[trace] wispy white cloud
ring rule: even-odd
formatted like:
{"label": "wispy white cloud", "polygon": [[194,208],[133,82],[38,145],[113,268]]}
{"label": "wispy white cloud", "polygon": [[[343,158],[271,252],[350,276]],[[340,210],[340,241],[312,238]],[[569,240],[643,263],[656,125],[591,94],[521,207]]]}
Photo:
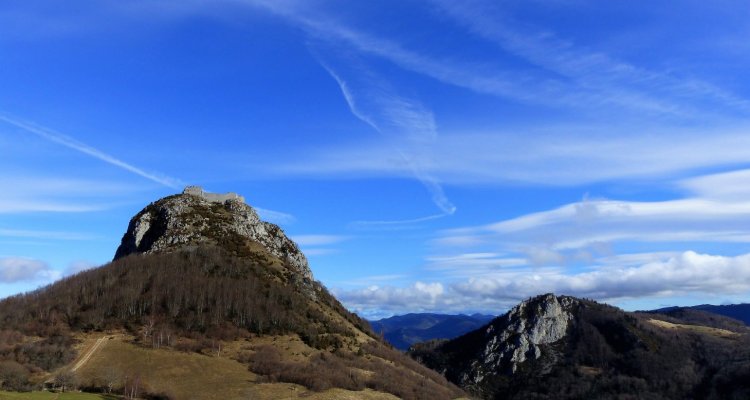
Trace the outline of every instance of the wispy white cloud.
{"label": "wispy white cloud", "polygon": [[[684,189],[685,197],[662,201],[625,201],[585,198],[581,201],[484,225],[445,230],[434,239],[433,249],[440,254],[427,258],[425,268],[454,283],[456,279],[468,279],[462,283],[449,286],[459,292],[511,293],[514,300],[539,292],[553,291],[593,297],[600,299],[633,296],[658,296],[674,293],[707,292],[728,282],[734,272],[741,276],[750,270],[750,256],[727,257],[701,255],[689,250],[691,246],[704,246],[708,243],[724,245],[750,243],[750,203],[741,189],[731,190],[724,187],[744,187],[748,176],[745,169],[676,181],[676,187]],[[650,249],[643,253],[617,254],[614,249],[622,245]],[[714,267],[721,277],[714,279],[704,275]]]}
{"label": "wispy white cloud", "polygon": [[72,275],[97,267],[98,265],[89,261],[83,260],[75,260],[69,264],[63,272],[63,276],[68,276]]}
{"label": "wispy white cloud", "polygon": [[[572,186],[612,180],[653,179],[692,173],[697,169],[733,166],[750,161],[750,138],[748,126],[713,127],[708,135],[705,130],[679,128],[663,130],[645,127],[621,128],[609,126],[560,126],[552,128],[528,128],[523,135],[510,131],[480,133],[460,132],[446,132],[437,137],[432,148],[432,158],[422,163],[421,167],[442,183],[456,185],[527,183],[548,186]],[[407,177],[411,173],[408,166],[395,160],[390,149],[385,145],[368,141],[363,143],[345,143],[337,146],[308,153],[275,167],[271,174],[327,176],[332,177],[372,176]]]}
{"label": "wispy white cloud", "polygon": [[694,198],[652,202],[617,201],[611,200],[586,200],[546,211],[538,212],[477,227],[458,228],[444,231],[435,241],[435,245],[443,249],[451,247],[462,249],[493,249],[523,256],[531,265],[565,265],[569,262],[589,261],[597,257],[611,255],[611,243],[648,243],[653,246],[659,243],[745,243],[750,242],[750,202],[733,202]]}
{"label": "wispy white cloud", "polygon": [[82,197],[91,198],[111,196],[120,196],[140,190],[145,190],[143,185],[92,179],[83,179],[52,175],[40,175],[15,171],[15,173],[0,174],[0,185],[6,189],[5,194],[11,191],[15,197],[23,194],[27,196],[47,196],[54,194],[60,197]]}
{"label": "wispy white cloud", "polygon": [[169,177],[148,172],[142,169],[127,163],[104,152],[81,142],[71,137],[34,123],[5,115],[0,114],[0,121],[4,122],[45,139],[49,141],[69,148],[104,162],[132,173],[159,184],[165,186],[175,189],[183,186],[179,180]]}
{"label": "wispy white cloud", "polygon": [[97,265],[88,261],[82,260],[73,261],[62,271],[53,268],[47,263],[43,261],[35,259],[23,257],[0,257],[0,283],[11,283],[28,282],[40,284],[47,284],[60,279],[65,276],[71,275],[96,267]]}
{"label": "wispy white cloud", "polygon": [[90,204],[81,204],[73,202],[49,201],[43,201],[16,199],[2,199],[0,202],[0,214],[5,213],[51,212],[75,213],[105,210],[109,206]]}
{"label": "wispy white cloud", "polygon": [[442,256],[431,256],[426,259],[427,263],[424,268],[432,273],[451,278],[479,276],[490,276],[499,272],[503,273],[515,270],[528,270],[530,263],[528,259],[521,257],[514,257],[502,254],[488,252],[486,253],[461,253]]}
{"label": "wispy white cloud", "polygon": [[672,259],[680,256],[681,252],[671,251],[665,251],[661,252],[656,252],[634,253],[621,254],[602,257],[596,259],[596,264],[598,265],[614,267],[627,267],[643,265],[655,262],[660,262],[664,260]]}
{"label": "wispy white cloud", "polygon": [[[526,68],[522,75],[504,66],[468,61],[466,57],[432,57],[426,49],[414,50],[390,37],[378,36],[343,22],[334,12],[297,1],[275,2],[258,0],[249,2],[280,16],[319,40],[338,43],[360,55],[388,60],[401,68],[480,93],[509,98],[528,103],[578,107],[595,114],[612,116],[604,126],[558,125],[551,129],[525,127],[523,136],[517,132],[441,132],[430,149],[431,157],[420,160],[419,171],[440,184],[500,184],[518,182],[548,185],[578,185],[615,179],[658,178],[699,168],[732,165],[750,160],[750,140],[742,121],[750,104],[745,98],[708,82],[680,74],[679,68],[654,70],[614,57],[548,31],[536,30],[532,24],[514,20],[496,11],[504,7],[491,2],[462,2],[438,1],[431,3],[481,41],[494,43],[498,49],[538,68]],[[337,176],[408,176],[413,173],[411,163],[394,159],[391,148],[369,143],[323,150],[281,168],[286,173]],[[344,95],[358,117],[372,126],[374,119],[356,110],[356,99],[348,82],[333,71]],[[685,120],[700,121],[704,124],[696,129],[685,129]],[[623,110],[636,111],[628,119]],[[646,125],[642,111],[648,111]]]}
{"label": "wispy white cloud", "polygon": [[301,247],[304,254],[309,257],[322,256],[338,253],[339,249],[328,247],[350,239],[350,236],[319,234],[310,234],[308,235],[294,235],[290,238]]}
{"label": "wispy white cloud", "polygon": [[62,276],[58,271],[54,270],[46,263],[42,261],[33,259],[18,257],[6,257],[0,259],[0,283],[32,282],[34,281],[47,283],[58,279]]}
{"label": "wispy white cloud", "polygon": [[99,180],[79,179],[73,179],[65,177],[43,176],[36,174],[21,174],[17,172],[10,176],[0,176],[0,187],[4,188],[3,195],[0,199],[0,214],[40,212],[76,213],[98,211],[109,209],[115,204],[111,198],[123,199],[126,195],[145,189],[138,186]]}
{"label": "wispy white cloud", "polygon": [[303,248],[302,250],[304,254],[308,257],[314,257],[325,256],[338,253],[341,251],[339,249],[331,248]]}
{"label": "wispy white cloud", "polygon": [[406,70],[425,75],[443,83],[460,87],[479,93],[508,98],[527,103],[556,105],[590,109],[611,106],[637,111],[691,118],[700,115],[711,115],[701,104],[709,101],[742,113],[750,109],[750,101],[710,83],[658,71],[652,71],[624,61],[617,60],[602,52],[587,50],[568,40],[561,39],[548,30],[520,30],[521,24],[498,12],[494,2],[458,2],[437,0],[433,2],[439,9],[479,37],[493,42],[510,54],[552,72],[544,74],[517,71],[488,63],[486,59],[479,61],[458,61],[454,58],[432,56],[409,49],[394,40],[373,35],[344,24],[334,16],[313,8],[303,2],[254,0],[244,3],[256,5],[288,20],[315,36],[344,43],[362,53],[387,60]]}
{"label": "wispy white cloud", "polygon": [[[317,57],[325,69],[337,83],[352,113],[379,133],[403,160],[413,176],[419,180],[431,194],[434,203],[444,215],[452,215],[456,208],[447,197],[439,181],[425,169],[424,164],[431,163],[433,146],[437,137],[437,128],[433,114],[417,101],[398,95],[389,83],[363,67],[346,67],[351,78],[345,79],[340,71],[335,70],[331,62],[333,56],[325,56],[322,52],[316,51]],[[395,223],[411,223],[425,221],[433,218],[419,218],[406,221],[380,221],[358,222],[359,225],[387,225]]]}
{"label": "wispy white cloud", "polygon": [[[344,25],[336,19],[305,7],[304,3],[296,2],[284,2],[261,0],[252,0],[246,3],[259,6],[294,23],[316,37],[342,42],[364,54],[385,59],[404,69],[428,76],[440,82],[468,89],[480,93],[513,98],[522,101],[542,103],[559,103],[565,97],[565,93],[557,89],[555,82],[489,67],[485,62],[465,62],[449,61],[410,50],[399,43],[385,38],[374,36]],[[532,85],[535,90],[529,90]]]}
{"label": "wispy white cloud", "polygon": [[521,276],[515,276],[511,279],[488,278],[490,279],[476,278],[456,285],[455,290],[464,295],[526,297],[535,293],[553,292],[600,299],[613,299],[626,297],[661,296],[690,293],[711,293],[719,291],[726,293],[742,293],[750,289],[750,255],[730,257],[701,254],[688,251],[661,261],[656,261],[633,267],[602,267],[590,272],[571,274],[555,272],[543,272]]}
{"label": "wispy white cloud", "polygon": [[750,197],[750,169],[742,169],[733,171],[699,176],[685,179],[678,182],[678,185],[693,194],[705,198],[729,201],[747,201]]}
{"label": "wispy white cloud", "polygon": [[401,230],[410,229],[413,225],[446,217],[447,216],[452,215],[452,213],[443,213],[411,219],[397,220],[384,220],[354,221],[348,225],[354,229],[360,229],[365,230],[374,228],[380,230]]}
{"label": "wispy white cloud", "polygon": [[[523,75],[504,67],[469,60],[465,57],[432,56],[422,47],[409,47],[391,37],[378,36],[345,21],[328,2],[249,0],[226,0],[223,5],[261,8],[305,31],[317,43],[336,43],[355,54],[387,60],[403,69],[428,76],[441,82],[496,96],[513,98],[524,102],[578,106],[596,110],[599,105],[615,105],[666,113],[679,113],[690,118],[705,114],[703,110],[732,110],[745,112],[750,108],[746,99],[710,83],[679,75],[679,68],[655,71],[615,57],[549,31],[535,28],[529,23],[514,20],[498,11],[504,7],[486,1],[464,2],[437,1],[431,2],[479,40],[493,43],[501,50],[552,73]],[[491,183],[514,181],[564,185],[633,177],[646,177],[708,166],[725,165],[748,160],[747,127],[713,125],[692,131],[658,120],[652,127],[623,122],[618,116],[610,113],[617,121],[590,129],[581,126],[557,127],[554,132],[528,132],[525,136],[512,132],[441,132],[431,150],[433,157],[419,161],[419,172],[426,174],[428,184]],[[413,164],[395,158],[390,144],[385,146],[326,149],[301,163],[286,166],[287,173],[330,174],[356,174],[414,176]],[[178,16],[208,11],[202,1],[190,1],[174,7]],[[722,107],[702,107],[708,100]],[[446,24],[444,18],[432,22]],[[643,120],[643,114],[636,114],[637,120]],[[618,132],[614,125],[624,126]],[[344,95],[348,89],[341,85]]]}
{"label": "wispy white cloud", "polygon": [[[655,71],[612,56],[601,50],[592,49],[547,29],[536,28],[528,21],[515,21],[502,11],[503,7],[492,1],[454,1],[436,0],[429,3],[441,11],[440,18],[433,18],[430,22],[452,28],[457,24],[476,36],[479,42],[490,41],[501,51],[536,66],[546,73],[522,72],[488,61],[491,57],[472,60],[467,57],[449,57],[430,54],[423,49],[431,46],[407,46],[390,37],[379,36],[343,22],[336,3],[280,0],[227,0],[209,3],[197,0],[177,2],[152,1],[87,7],[87,13],[71,13],[62,18],[56,13],[52,15],[31,7],[31,12],[10,8],[0,15],[0,20],[22,29],[30,24],[21,25],[16,21],[33,21],[35,26],[44,27],[53,32],[82,31],[81,26],[101,25],[98,21],[117,19],[123,21],[148,17],[170,18],[196,15],[235,15],[238,8],[260,8],[284,19],[314,37],[343,43],[361,53],[389,61],[403,69],[424,75],[443,83],[490,95],[509,98],[523,102],[592,108],[611,105],[624,108],[661,114],[678,114],[684,117],[707,114],[722,109],[699,106],[707,102],[723,105],[727,109],[744,113],[750,109],[748,100],[714,84],[679,73],[679,66],[674,65],[667,71]],[[426,19],[436,13],[422,12]]]}
{"label": "wispy white cloud", "polygon": [[739,202],[735,203],[715,201],[695,198],[677,200],[645,202],[606,200],[593,200],[585,199],[579,202],[566,205],[553,210],[534,213],[488,225],[482,228],[487,231],[500,234],[513,234],[536,229],[548,229],[562,223],[570,223],[582,226],[590,227],[596,224],[605,222],[623,226],[630,221],[640,220],[640,223],[651,221],[658,224],[667,221],[680,220],[686,222],[706,222],[725,223],[719,219],[734,219],[742,217],[750,217],[750,202]]}
{"label": "wispy white cloud", "polygon": [[66,240],[90,240],[94,237],[89,234],[74,232],[46,231],[29,230],[9,229],[0,228],[0,237],[23,238],[43,239]]}
{"label": "wispy white cloud", "polygon": [[589,98],[633,108],[641,108],[656,112],[686,116],[706,113],[699,105],[708,100],[743,113],[750,111],[750,101],[705,81],[649,70],[624,61],[615,59],[604,52],[586,49],[574,42],[560,38],[548,29],[527,29],[521,29],[518,24],[500,11],[495,2],[485,1],[468,1],[462,2],[434,0],[435,4],[446,14],[478,36],[493,42],[503,49],[536,65],[569,79],[565,83],[567,90],[589,92]]}
{"label": "wispy white cloud", "polygon": [[281,224],[281,225],[294,223],[296,219],[292,214],[267,209],[254,206],[252,206],[253,208],[263,220],[277,224]]}
{"label": "wispy white cloud", "polygon": [[350,238],[347,236],[339,235],[317,234],[309,234],[307,235],[293,235],[291,239],[301,246],[317,246],[335,244],[342,242]]}
{"label": "wispy white cloud", "polygon": [[356,280],[347,282],[351,284],[355,282],[359,284],[365,283],[369,285],[375,283],[379,283],[392,281],[401,280],[408,277],[408,275],[402,274],[386,274],[384,275],[374,275],[357,278]]}
{"label": "wispy white cloud", "polygon": [[[581,201],[544,211],[527,214],[485,225],[445,230],[434,241],[433,249],[440,254],[427,258],[425,268],[447,282],[453,298],[482,295],[485,302],[496,296],[507,296],[507,301],[521,299],[532,294],[550,291],[603,299],[645,296],[692,295],[714,291],[740,293],[750,286],[745,280],[750,271],[750,255],[736,256],[705,255],[689,250],[692,246],[744,244],[750,243],[750,201],[737,190],[726,190],[723,185],[743,186],[748,176],[745,169],[677,181],[676,186],[685,190],[685,197],[667,201],[623,201],[585,198]],[[639,253],[619,254],[613,250],[620,246],[651,249]],[[730,282],[735,276],[741,282]]]}
{"label": "wispy white cloud", "polygon": [[500,313],[523,299],[542,293],[550,292],[609,301],[621,299],[644,297],[663,297],[688,294],[709,294],[719,292],[729,295],[747,293],[750,289],[750,254],[731,257],[704,254],[688,251],[682,253],[665,255],[651,254],[638,254],[639,258],[651,260],[642,264],[630,266],[617,266],[603,265],[595,270],[571,273],[555,268],[540,268],[533,271],[506,271],[492,275],[480,276],[451,283],[419,282],[410,287],[376,286],[346,291],[340,290],[336,293],[349,308],[379,313],[402,313],[412,311],[458,312],[471,310]]}
{"label": "wispy white cloud", "polygon": [[[45,2],[26,2],[7,5],[0,10],[0,25],[4,28],[5,40],[20,39],[26,42],[30,40],[46,40],[68,36],[99,35],[103,32],[127,29],[132,34],[132,27],[154,19],[167,20],[196,15],[207,15],[217,10],[213,7],[207,7],[208,3],[202,0],[184,0],[179,2],[160,0],[118,2],[116,1],[92,2],[88,0],[69,0],[63,9],[51,7]],[[211,6],[215,6],[221,1],[211,2]],[[223,3],[237,3],[232,0],[228,0]],[[139,25],[142,31],[146,30],[143,25]],[[32,25],[36,29],[28,29]]]}
{"label": "wispy white cloud", "polygon": [[440,282],[426,283],[418,281],[408,287],[379,286],[375,285],[360,290],[348,291],[333,289],[334,294],[349,308],[358,311],[364,311],[364,315],[368,318],[367,311],[377,309],[382,311],[401,310],[417,311],[422,310],[435,309],[445,302],[445,287]]}

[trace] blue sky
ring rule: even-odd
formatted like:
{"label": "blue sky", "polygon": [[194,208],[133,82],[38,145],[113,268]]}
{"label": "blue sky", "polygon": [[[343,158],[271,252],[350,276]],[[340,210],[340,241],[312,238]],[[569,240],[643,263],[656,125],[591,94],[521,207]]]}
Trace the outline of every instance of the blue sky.
{"label": "blue sky", "polygon": [[380,1],[376,2],[259,0],[175,1],[22,1],[0,4],[0,280],[0,297],[31,290],[68,274],[110,261],[131,216],[150,202],[195,183],[212,192],[240,192],[263,217],[282,226],[305,250],[315,275],[349,307],[369,317],[419,311],[499,313],[523,298],[548,291],[600,299],[631,310],[681,304],[750,302],[750,39],[750,9],[738,1],[657,2],[607,1]]}

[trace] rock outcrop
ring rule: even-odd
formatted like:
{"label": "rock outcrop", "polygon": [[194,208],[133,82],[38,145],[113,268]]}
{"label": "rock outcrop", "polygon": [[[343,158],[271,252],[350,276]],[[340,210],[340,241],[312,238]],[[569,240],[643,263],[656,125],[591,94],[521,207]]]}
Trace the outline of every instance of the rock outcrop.
{"label": "rock outcrop", "polygon": [[166,197],[150,204],[132,218],[117,250],[114,259],[137,253],[145,254],[169,251],[201,244],[219,245],[235,252],[251,253],[255,256],[264,258],[264,262],[284,270],[291,279],[309,287],[314,280],[306,258],[295,243],[287,237],[279,226],[261,220],[253,208],[244,203],[244,198],[233,193],[219,195],[204,192],[200,187],[190,186],[181,194]]}
{"label": "rock outcrop", "polygon": [[486,395],[492,388],[497,379],[509,379],[523,371],[533,369],[537,375],[545,375],[560,358],[560,352],[555,348],[556,344],[564,342],[570,326],[574,323],[576,311],[579,307],[581,300],[571,297],[546,294],[523,301],[506,313],[483,327],[453,340],[440,342],[430,342],[414,346],[410,350],[411,355],[444,374],[449,380],[477,394]]}
{"label": "rock outcrop", "polygon": [[528,359],[539,359],[542,355],[545,345],[552,344],[563,338],[566,334],[569,322],[573,319],[572,309],[578,302],[575,298],[564,296],[558,297],[552,294],[546,294],[522,302],[516,306],[504,315],[496,319],[485,328],[485,344],[478,359],[473,362],[470,369],[463,374],[462,381],[469,383],[480,383],[488,371],[501,371],[512,374],[516,372],[520,365]]}

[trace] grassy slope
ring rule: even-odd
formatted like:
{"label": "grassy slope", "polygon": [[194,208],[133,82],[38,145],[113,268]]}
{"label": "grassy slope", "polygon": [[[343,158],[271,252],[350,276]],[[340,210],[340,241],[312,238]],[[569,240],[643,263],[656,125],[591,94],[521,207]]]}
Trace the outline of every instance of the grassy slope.
{"label": "grassy slope", "polygon": [[700,325],[682,324],[674,323],[652,318],[647,320],[647,322],[666,329],[680,329],[713,336],[725,338],[730,338],[739,336],[739,333],[723,329]]}
{"label": "grassy slope", "polygon": [[255,377],[247,368],[236,361],[220,357],[213,357],[192,353],[185,353],[167,350],[147,349],[116,339],[108,341],[97,353],[92,356],[88,363],[78,370],[79,380],[84,383],[98,379],[108,368],[129,376],[139,374],[150,391],[169,393],[179,398],[224,399],[241,398]]}
{"label": "grassy slope", "polygon": [[[258,376],[249,371],[247,367],[231,358],[242,349],[257,345],[275,343],[278,348],[286,350],[284,357],[290,359],[300,359],[315,351],[304,344],[297,338],[285,336],[260,338],[256,340],[227,343],[221,357],[192,353],[187,353],[161,349],[148,349],[129,343],[127,337],[117,336],[112,340],[108,340],[78,372],[79,380],[83,383],[94,381],[100,378],[106,369],[113,369],[131,375],[138,373],[143,377],[144,384],[153,392],[169,393],[178,399],[239,399],[252,398],[275,399],[303,397],[309,399],[396,399],[394,396],[369,390],[357,392],[338,389],[333,389],[319,393],[311,392],[299,385],[284,383],[261,383]],[[84,338],[84,344],[95,341],[97,336]]]}

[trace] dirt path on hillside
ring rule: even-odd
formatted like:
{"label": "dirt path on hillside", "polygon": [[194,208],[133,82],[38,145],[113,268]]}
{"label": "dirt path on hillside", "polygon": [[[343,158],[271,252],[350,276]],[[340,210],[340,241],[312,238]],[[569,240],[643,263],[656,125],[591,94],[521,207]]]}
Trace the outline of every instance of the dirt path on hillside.
{"label": "dirt path on hillside", "polygon": [[109,337],[105,336],[96,340],[96,341],[86,352],[76,364],[72,367],[71,371],[74,372],[84,365],[93,355],[104,343]]}

